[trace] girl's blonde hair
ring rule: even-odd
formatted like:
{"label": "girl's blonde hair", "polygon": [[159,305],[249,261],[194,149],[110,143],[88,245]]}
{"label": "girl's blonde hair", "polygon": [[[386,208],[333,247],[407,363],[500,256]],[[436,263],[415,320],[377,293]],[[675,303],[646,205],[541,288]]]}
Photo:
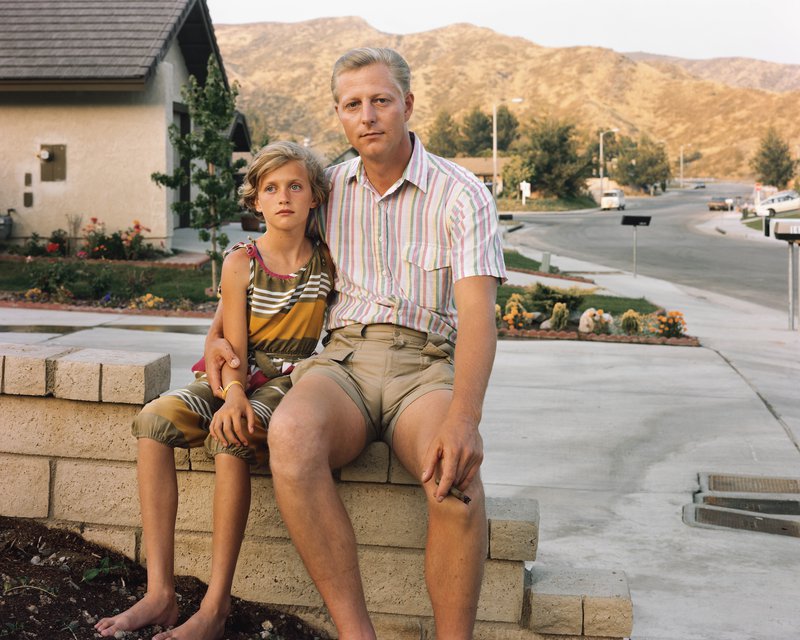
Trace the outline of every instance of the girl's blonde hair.
{"label": "girl's blonde hair", "polygon": [[247,169],[243,183],[239,189],[239,205],[251,211],[258,217],[263,218],[262,214],[256,210],[256,205],[259,185],[265,176],[292,161],[298,162],[305,167],[314,199],[318,203],[316,211],[310,211],[308,219],[306,234],[316,240],[320,240],[319,219],[320,211],[327,199],[329,192],[329,186],[325,178],[322,165],[315,155],[308,149],[290,141],[278,141],[263,147],[256,155]]}

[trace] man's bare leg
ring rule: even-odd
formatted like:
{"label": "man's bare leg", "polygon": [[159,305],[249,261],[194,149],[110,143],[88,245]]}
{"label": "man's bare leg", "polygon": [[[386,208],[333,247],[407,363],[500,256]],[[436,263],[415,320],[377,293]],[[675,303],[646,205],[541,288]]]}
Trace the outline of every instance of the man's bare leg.
{"label": "man's bare leg", "polygon": [[376,636],[367,613],[357,555],[355,537],[349,517],[340,499],[331,474],[331,469],[340,467],[357,457],[366,443],[366,427],[360,411],[335,382],[321,375],[308,375],[297,383],[282,401],[272,417],[269,433],[270,460],[277,502],[294,544],[319,591],[337,628],[340,640],[374,640]]}
{"label": "man's bare leg", "polygon": [[[433,496],[436,486],[433,479],[424,485],[428,505],[429,523],[426,547],[425,568],[426,582],[433,607],[437,638],[455,640],[472,638],[487,549],[487,531],[484,490],[478,474],[465,491],[472,500],[468,505],[450,496],[440,503]],[[422,475],[425,454],[432,437],[433,428],[443,422],[450,403],[451,395],[450,391],[435,391],[419,398],[403,411],[395,427],[393,442],[394,452],[410,472],[418,477]]]}
{"label": "man's bare leg", "polygon": [[102,636],[112,636],[119,631],[131,631],[152,625],[171,626],[178,620],[178,610],[174,587],[174,536],[178,497],[173,448],[148,438],[138,438],[137,471],[144,540],[147,551],[147,592],[143,598],[127,610],[115,616],[101,619],[95,626]]}
{"label": "man's bare leg", "polygon": [[213,513],[212,562],[209,586],[198,611],[183,624],[172,630],[154,636],[153,640],[181,639],[188,640],[216,640],[223,637],[226,620],[230,611],[232,582],[248,516],[251,496],[250,471],[247,461],[231,455],[222,453],[215,456],[215,485]]}

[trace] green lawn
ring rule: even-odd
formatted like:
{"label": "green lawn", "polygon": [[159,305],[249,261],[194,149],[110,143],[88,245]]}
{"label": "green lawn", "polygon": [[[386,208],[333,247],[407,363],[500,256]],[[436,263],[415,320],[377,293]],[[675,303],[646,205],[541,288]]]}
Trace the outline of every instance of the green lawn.
{"label": "green lawn", "polygon": [[[565,295],[565,301],[571,298],[578,298],[575,309],[581,312],[589,308],[601,309],[616,317],[631,309],[645,315],[654,312],[660,308],[644,298],[630,298],[590,293],[582,294],[578,289],[570,289],[569,282],[565,281],[564,289],[569,289],[569,294]],[[530,292],[532,287],[509,285],[501,285],[498,289],[497,302],[503,310],[509,297],[514,293],[525,294]],[[538,310],[530,307],[529,311]],[[558,297],[557,293],[554,297]]]}
{"label": "green lawn", "polygon": [[[764,218],[759,217],[755,218],[751,218],[742,222],[751,229],[763,232],[764,224]],[[775,215],[773,219],[791,218],[800,218],[800,211],[786,214],[781,214]]]}
{"label": "green lawn", "polygon": [[[209,269],[180,269],[165,267],[145,267],[114,263],[70,260],[52,261],[38,260],[31,264],[20,262],[0,262],[0,291],[24,292],[34,287],[54,293],[60,285],[69,290],[79,300],[99,300],[108,295],[119,304],[147,293],[172,301],[187,299],[195,303],[208,301],[205,291],[211,284]],[[631,307],[642,313],[650,313],[657,308],[645,299],[632,299],[593,294],[580,294],[580,302],[577,308],[581,310],[591,307],[600,308],[617,316]],[[540,263],[513,251],[504,251],[507,266],[536,270],[540,269]],[[503,285],[498,288],[497,302],[503,307],[511,293],[524,293],[530,289],[521,286]],[[569,281],[565,281],[563,289],[570,289]],[[569,292],[575,297],[577,290],[573,289]]]}
{"label": "green lawn", "polygon": [[553,212],[597,208],[598,204],[590,196],[580,196],[573,198],[546,198],[528,199],[523,207],[521,198],[498,198],[497,203],[497,210],[500,212]]}
{"label": "green lawn", "polygon": [[98,300],[109,294],[115,299],[122,300],[148,293],[167,299],[177,300],[185,298],[195,302],[206,301],[205,289],[211,286],[210,270],[180,269],[165,267],[149,267],[133,266],[122,263],[106,263],[99,261],[62,260],[51,262],[38,260],[31,264],[20,262],[0,262],[0,290],[22,292],[35,287],[45,290],[54,290],[59,286],[66,287],[77,299]]}
{"label": "green lawn", "polygon": [[[534,271],[541,271],[541,263],[533,259],[527,257],[514,250],[504,250],[503,253],[506,267],[510,269],[522,269]],[[552,266],[551,265],[549,273],[558,273],[558,269]]]}

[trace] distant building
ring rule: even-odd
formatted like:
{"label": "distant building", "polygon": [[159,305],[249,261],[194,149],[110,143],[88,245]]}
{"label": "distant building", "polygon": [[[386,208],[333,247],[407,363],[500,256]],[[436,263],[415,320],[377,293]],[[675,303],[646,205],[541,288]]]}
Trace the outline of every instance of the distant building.
{"label": "distant building", "polygon": [[[147,241],[170,243],[174,227],[188,225],[170,210],[174,200],[190,198],[190,187],[174,191],[157,186],[149,176],[154,172],[172,173],[178,159],[166,132],[172,122],[187,132],[192,125],[180,93],[191,73],[203,84],[209,55],[214,55],[225,74],[205,0],[66,2],[62,0],[4,0],[0,5],[0,46],[4,51],[0,68],[0,213],[13,208],[13,238],[26,238],[35,232],[44,238],[57,228],[68,229],[67,216],[81,216],[83,226],[94,216],[104,223],[108,232],[129,227],[135,219],[151,229]],[[250,136],[244,116],[238,115],[228,133],[239,151],[250,149]]]}
{"label": "distant building", "polygon": [[[448,159],[472,172],[479,179],[491,189],[491,185],[493,180],[493,161],[492,157],[456,157]],[[498,187],[497,194],[501,193],[503,189],[502,172],[503,168],[510,158],[498,157],[497,161]]]}

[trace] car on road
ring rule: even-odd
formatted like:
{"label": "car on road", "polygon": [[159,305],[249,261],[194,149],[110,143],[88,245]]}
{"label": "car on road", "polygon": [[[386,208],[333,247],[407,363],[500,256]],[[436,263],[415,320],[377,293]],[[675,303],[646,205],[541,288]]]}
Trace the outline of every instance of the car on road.
{"label": "car on road", "polygon": [[694,184],[693,189],[705,189],[706,187],[705,183],[699,182],[701,183],[698,183]]}
{"label": "car on road", "polygon": [[708,203],[708,211],[726,211],[730,209],[728,201],[729,200],[724,197],[712,197]]}
{"label": "car on road", "polygon": [[782,191],[777,193],[762,201],[756,208],[756,215],[761,217],[772,216],[779,213],[783,213],[800,210],[800,196],[797,192],[793,191]]}
{"label": "car on road", "polygon": [[623,210],[625,209],[625,197],[624,192],[620,189],[614,189],[603,192],[601,199],[600,206],[601,210],[608,210],[612,209]]}

